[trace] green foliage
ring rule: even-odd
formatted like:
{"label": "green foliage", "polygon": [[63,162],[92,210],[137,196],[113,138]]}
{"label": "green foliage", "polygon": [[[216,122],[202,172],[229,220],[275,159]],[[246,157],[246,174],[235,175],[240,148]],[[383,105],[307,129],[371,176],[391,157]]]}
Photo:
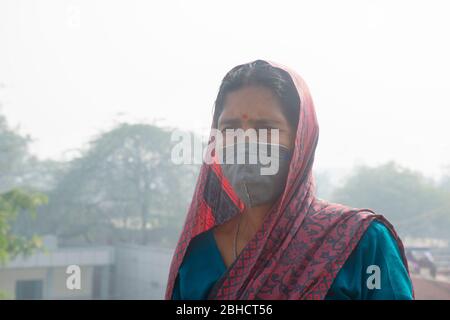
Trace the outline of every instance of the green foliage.
{"label": "green foliage", "polygon": [[429,236],[449,238],[450,222],[450,196],[449,192],[439,187],[431,180],[424,177],[419,173],[401,167],[392,162],[376,167],[358,167],[343,186],[336,189],[331,200],[362,208],[370,208],[386,216],[403,234],[422,237]]}
{"label": "green foliage", "polygon": [[102,134],[92,141],[88,149],[70,163],[53,190],[49,194],[49,204],[41,208],[40,230],[44,233],[50,232],[55,233],[63,240],[77,239],[90,243],[108,243],[123,242],[146,243],[152,240],[152,232],[166,230],[156,241],[167,241],[166,237],[172,237],[169,243],[174,241],[184,219],[185,213],[193,191],[197,172],[195,167],[173,165],[171,158],[172,143],[170,139],[170,132],[156,126],[144,124],[121,124],[110,131]]}
{"label": "green foliage", "polygon": [[[28,150],[29,137],[24,137],[8,126],[5,118],[0,114],[0,265],[21,254],[26,255],[30,254],[36,249],[42,246],[40,238],[34,233],[29,236],[25,236],[19,233],[14,230],[15,223],[24,216],[29,216],[35,221],[37,207],[47,202],[47,199],[44,194],[38,192],[24,191],[32,186],[28,184],[31,168],[29,164],[35,160],[29,155]],[[27,189],[17,187],[21,185],[28,185]]]}
{"label": "green foliage", "polygon": [[35,235],[30,238],[26,238],[13,233],[10,227],[20,213],[29,213],[32,217],[36,217],[36,208],[46,202],[47,198],[42,194],[36,193],[32,194],[18,189],[15,189],[0,195],[0,265],[5,263],[10,259],[15,257],[20,254],[27,255],[31,254],[36,249],[42,247],[42,244],[39,237]]}

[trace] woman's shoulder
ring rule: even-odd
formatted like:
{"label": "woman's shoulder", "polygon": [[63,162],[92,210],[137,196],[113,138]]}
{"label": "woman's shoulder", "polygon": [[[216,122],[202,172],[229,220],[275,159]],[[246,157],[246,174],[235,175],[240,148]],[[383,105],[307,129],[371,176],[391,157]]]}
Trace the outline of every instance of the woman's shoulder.
{"label": "woman's shoulder", "polygon": [[391,234],[389,230],[386,225],[382,222],[378,220],[375,220],[371,222],[367,229],[365,234],[367,234],[371,236],[372,237],[379,237],[390,236]]}
{"label": "woman's shoulder", "polygon": [[375,220],[370,223],[353,252],[353,255],[360,256],[364,262],[369,263],[376,264],[381,261],[385,261],[394,265],[393,262],[403,264],[403,257],[404,255],[398,241],[389,228],[381,221]]}
{"label": "woman's shoulder", "polygon": [[361,238],[361,243],[373,246],[375,245],[380,246],[392,246],[397,247],[397,242],[391,232],[386,225],[382,222],[378,220],[373,220],[370,224]]}
{"label": "woman's shoulder", "polygon": [[[373,220],[367,228],[357,245],[337,275],[331,291],[337,293],[341,292],[351,293],[352,298],[359,299],[412,299],[412,286],[402,253],[394,236],[386,225],[381,221],[377,220]],[[371,286],[374,278],[379,285],[373,288],[368,286],[370,281]],[[360,282],[356,281],[353,279],[360,279]]]}

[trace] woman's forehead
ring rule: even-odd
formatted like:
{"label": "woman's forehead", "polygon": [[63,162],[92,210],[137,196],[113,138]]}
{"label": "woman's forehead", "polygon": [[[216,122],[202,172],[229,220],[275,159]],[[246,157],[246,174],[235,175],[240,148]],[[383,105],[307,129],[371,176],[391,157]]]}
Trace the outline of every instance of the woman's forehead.
{"label": "woman's forehead", "polygon": [[281,106],[276,96],[268,88],[252,86],[237,90],[229,93],[226,97],[223,110],[219,118],[219,122],[231,119],[252,120],[250,119],[265,117],[270,118],[277,117],[278,114],[282,116],[281,111],[282,111]]}

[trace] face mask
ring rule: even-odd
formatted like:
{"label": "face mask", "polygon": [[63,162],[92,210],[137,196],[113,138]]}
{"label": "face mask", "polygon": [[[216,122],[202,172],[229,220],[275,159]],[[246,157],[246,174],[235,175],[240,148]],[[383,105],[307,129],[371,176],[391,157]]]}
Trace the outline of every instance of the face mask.
{"label": "face mask", "polygon": [[223,173],[230,183],[241,200],[245,203],[246,207],[252,207],[273,202],[281,195],[284,189],[289,168],[291,153],[287,147],[280,145],[260,143],[248,143],[244,144],[236,144],[223,148],[223,162],[221,165]]}

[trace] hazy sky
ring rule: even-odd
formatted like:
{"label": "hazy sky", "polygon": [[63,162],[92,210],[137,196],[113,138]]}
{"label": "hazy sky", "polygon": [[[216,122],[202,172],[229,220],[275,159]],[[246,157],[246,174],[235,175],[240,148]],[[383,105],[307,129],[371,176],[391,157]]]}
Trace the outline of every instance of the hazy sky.
{"label": "hazy sky", "polygon": [[347,168],[358,163],[373,165],[392,160],[430,175],[439,174],[445,165],[450,165],[450,41],[450,1],[440,1],[276,1],[93,1],[36,1],[0,0],[0,108],[12,125],[20,125],[21,131],[35,138],[32,150],[42,158],[61,159],[66,152],[80,147],[96,134],[109,129],[119,120],[152,122],[207,133],[211,120],[213,103],[222,78],[232,66],[256,59],[270,59],[292,67],[305,79],[311,90],[319,120],[320,136],[316,157],[315,168]]}

